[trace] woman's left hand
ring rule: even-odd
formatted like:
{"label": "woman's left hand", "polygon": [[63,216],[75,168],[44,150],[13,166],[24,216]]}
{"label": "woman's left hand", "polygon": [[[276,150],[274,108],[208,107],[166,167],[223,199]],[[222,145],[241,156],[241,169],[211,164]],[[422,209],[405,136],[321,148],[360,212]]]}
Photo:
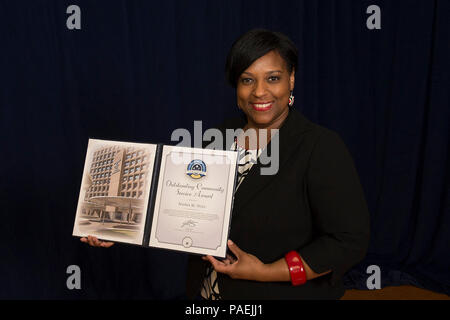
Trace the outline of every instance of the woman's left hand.
{"label": "woman's left hand", "polygon": [[216,272],[225,273],[233,279],[241,279],[259,281],[263,281],[266,265],[262,262],[255,256],[251,254],[247,253],[242,250],[235,244],[230,240],[228,240],[228,246],[232,253],[236,256],[237,260],[228,255],[226,260],[220,261],[209,255],[202,257],[202,259],[210,262],[214,268]]}

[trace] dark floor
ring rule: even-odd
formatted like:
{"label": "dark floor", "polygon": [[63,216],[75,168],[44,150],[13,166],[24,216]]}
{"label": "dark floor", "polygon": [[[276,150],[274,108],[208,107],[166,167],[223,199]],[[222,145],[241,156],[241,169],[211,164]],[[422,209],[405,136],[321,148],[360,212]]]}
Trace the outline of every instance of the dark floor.
{"label": "dark floor", "polygon": [[402,286],[395,286],[387,287],[377,290],[347,290],[345,294],[342,298],[342,300],[450,300],[450,296],[415,287],[413,286],[404,285]]}

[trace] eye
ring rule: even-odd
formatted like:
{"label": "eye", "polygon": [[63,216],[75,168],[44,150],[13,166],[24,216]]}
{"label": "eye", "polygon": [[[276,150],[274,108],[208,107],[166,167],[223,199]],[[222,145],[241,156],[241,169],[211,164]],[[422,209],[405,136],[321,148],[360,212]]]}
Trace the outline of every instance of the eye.
{"label": "eye", "polygon": [[248,84],[252,83],[253,79],[249,78],[242,78],[241,81],[243,84]]}
{"label": "eye", "polygon": [[271,76],[267,79],[271,82],[277,81],[281,78],[278,76]]}

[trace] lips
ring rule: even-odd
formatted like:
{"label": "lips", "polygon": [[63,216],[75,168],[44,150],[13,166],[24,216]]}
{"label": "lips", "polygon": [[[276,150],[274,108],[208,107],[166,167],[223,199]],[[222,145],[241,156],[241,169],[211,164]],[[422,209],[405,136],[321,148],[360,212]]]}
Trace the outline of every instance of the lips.
{"label": "lips", "polygon": [[266,103],[251,103],[250,105],[254,110],[259,111],[266,111],[271,109],[273,104],[273,102],[268,102]]}

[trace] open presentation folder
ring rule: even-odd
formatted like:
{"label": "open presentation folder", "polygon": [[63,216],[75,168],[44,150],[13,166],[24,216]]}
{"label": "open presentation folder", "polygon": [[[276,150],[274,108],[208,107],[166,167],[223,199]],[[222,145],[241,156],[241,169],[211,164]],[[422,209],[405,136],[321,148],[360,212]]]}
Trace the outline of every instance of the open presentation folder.
{"label": "open presentation folder", "polygon": [[225,258],[237,173],[238,156],[236,151],[214,150],[163,145],[89,139],[83,175],[73,231],[73,236],[84,237],[91,235],[103,240],[167,249]]}

